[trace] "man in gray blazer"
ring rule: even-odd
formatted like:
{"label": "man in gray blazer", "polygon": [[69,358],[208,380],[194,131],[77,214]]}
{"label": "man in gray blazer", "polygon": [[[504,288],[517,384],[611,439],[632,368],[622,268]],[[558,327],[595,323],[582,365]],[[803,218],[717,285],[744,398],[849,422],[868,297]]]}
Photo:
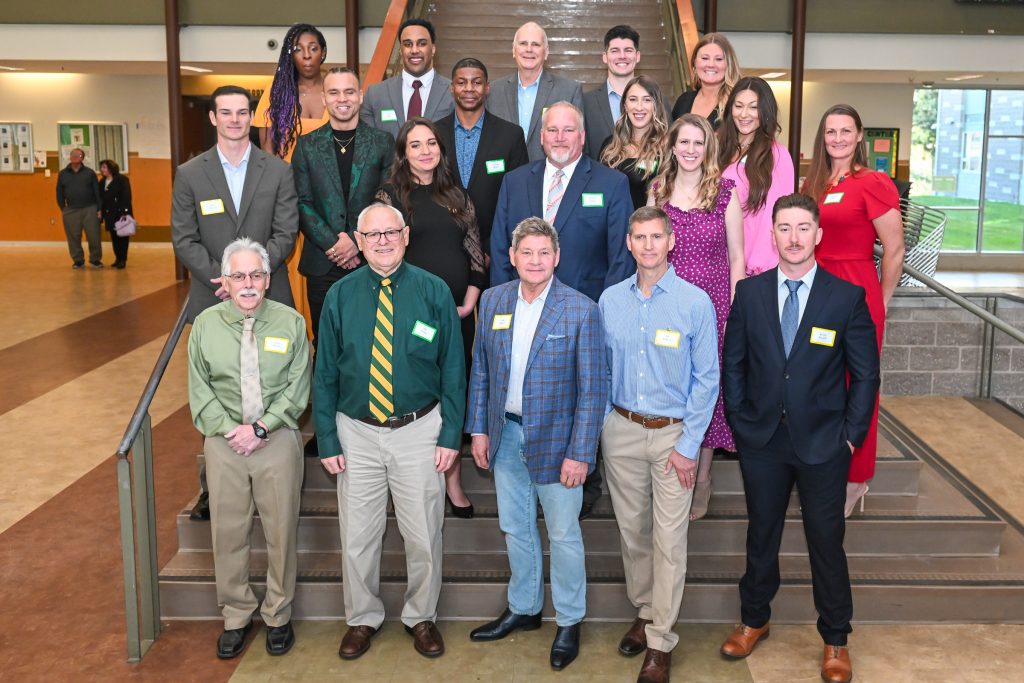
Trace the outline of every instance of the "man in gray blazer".
{"label": "man in gray blazer", "polygon": [[551,73],[543,68],[549,53],[546,32],[535,22],[528,22],[517,30],[513,43],[513,56],[517,66],[517,72],[492,82],[485,110],[501,118],[518,124],[523,129],[530,161],[535,161],[545,158],[540,139],[541,118],[545,109],[558,101],[568,101],[582,111],[583,107],[582,89],[579,82]]}
{"label": "man in gray blazer", "polygon": [[605,34],[602,61],[607,65],[607,79],[604,84],[584,94],[584,112],[586,123],[586,153],[593,159],[600,162],[600,153],[603,142],[612,135],[614,125],[621,113],[621,102],[625,86],[634,78],[636,67],[640,60],[640,37],[637,31],[627,25],[619,25],[612,28]]}
{"label": "man in gray blazer", "polygon": [[400,50],[403,66],[403,72],[378,84],[371,85],[366,91],[360,113],[360,120],[397,138],[400,129],[407,119],[420,116],[436,121],[453,113],[454,104],[451,92],[451,81],[435,71],[433,62],[436,46],[436,32],[431,22],[421,19],[409,19],[402,23],[399,30]]}

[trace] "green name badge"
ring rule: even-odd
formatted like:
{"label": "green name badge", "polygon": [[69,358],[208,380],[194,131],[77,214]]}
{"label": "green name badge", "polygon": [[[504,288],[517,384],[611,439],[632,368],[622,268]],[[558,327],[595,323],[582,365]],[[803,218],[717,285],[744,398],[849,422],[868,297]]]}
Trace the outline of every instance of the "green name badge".
{"label": "green name badge", "polygon": [[495,159],[493,160],[487,160],[485,163],[487,174],[493,174],[506,172],[505,159]]}
{"label": "green name badge", "polygon": [[421,321],[417,320],[414,325],[412,332],[413,335],[420,338],[429,343],[432,343],[435,337],[437,332],[436,328],[429,326]]}
{"label": "green name badge", "polygon": [[604,207],[604,198],[603,193],[582,193],[581,203],[583,207]]}
{"label": "green name badge", "polygon": [[836,204],[840,203],[844,195],[844,192],[835,192],[827,194],[825,198],[823,204]]}
{"label": "green name badge", "polygon": [[393,109],[383,109],[380,114],[381,122],[398,122],[397,112]]}

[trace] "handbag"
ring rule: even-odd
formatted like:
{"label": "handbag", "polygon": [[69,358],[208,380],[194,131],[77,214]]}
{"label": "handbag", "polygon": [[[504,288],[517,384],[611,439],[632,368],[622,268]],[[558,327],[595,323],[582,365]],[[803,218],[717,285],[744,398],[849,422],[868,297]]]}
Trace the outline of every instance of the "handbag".
{"label": "handbag", "polygon": [[136,220],[129,214],[125,214],[118,219],[115,223],[115,231],[118,236],[123,237],[128,237],[136,234]]}

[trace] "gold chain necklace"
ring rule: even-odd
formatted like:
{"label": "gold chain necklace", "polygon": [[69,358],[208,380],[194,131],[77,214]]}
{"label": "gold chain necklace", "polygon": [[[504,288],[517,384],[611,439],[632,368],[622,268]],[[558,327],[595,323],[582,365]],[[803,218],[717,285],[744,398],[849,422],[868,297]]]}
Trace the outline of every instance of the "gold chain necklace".
{"label": "gold chain necklace", "polygon": [[355,131],[347,140],[342,140],[332,133],[332,137],[334,141],[337,145],[342,155],[346,154],[348,146],[352,144],[356,135]]}

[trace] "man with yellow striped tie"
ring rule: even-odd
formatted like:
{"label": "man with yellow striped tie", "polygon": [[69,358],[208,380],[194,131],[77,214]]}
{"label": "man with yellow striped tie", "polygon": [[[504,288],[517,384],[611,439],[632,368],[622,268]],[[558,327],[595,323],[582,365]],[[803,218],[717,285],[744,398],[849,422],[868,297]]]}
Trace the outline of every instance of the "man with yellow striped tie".
{"label": "man with yellow striped tie", "polygon": [[448,286],[439,278],[402,261],[410,234],[400,210],[376,203],[360,213],[355,238],[367,264],[334,284],[327,294],[320,321],[313,408],[321,461],[327,471],[336,474],[343,563],[343,592],[348,629],[339,647],[339,657],[352,660],[365,653],[386,615],[379,591],[380,562],[389,489],[405,547],[409,582],[401,617],[418,653],[431,658],[444,654],[444,642],[434,623],[441,584],[441,530],[444,513],[444,473],[457,458],[465,410],[466,382],[460,323]]}

